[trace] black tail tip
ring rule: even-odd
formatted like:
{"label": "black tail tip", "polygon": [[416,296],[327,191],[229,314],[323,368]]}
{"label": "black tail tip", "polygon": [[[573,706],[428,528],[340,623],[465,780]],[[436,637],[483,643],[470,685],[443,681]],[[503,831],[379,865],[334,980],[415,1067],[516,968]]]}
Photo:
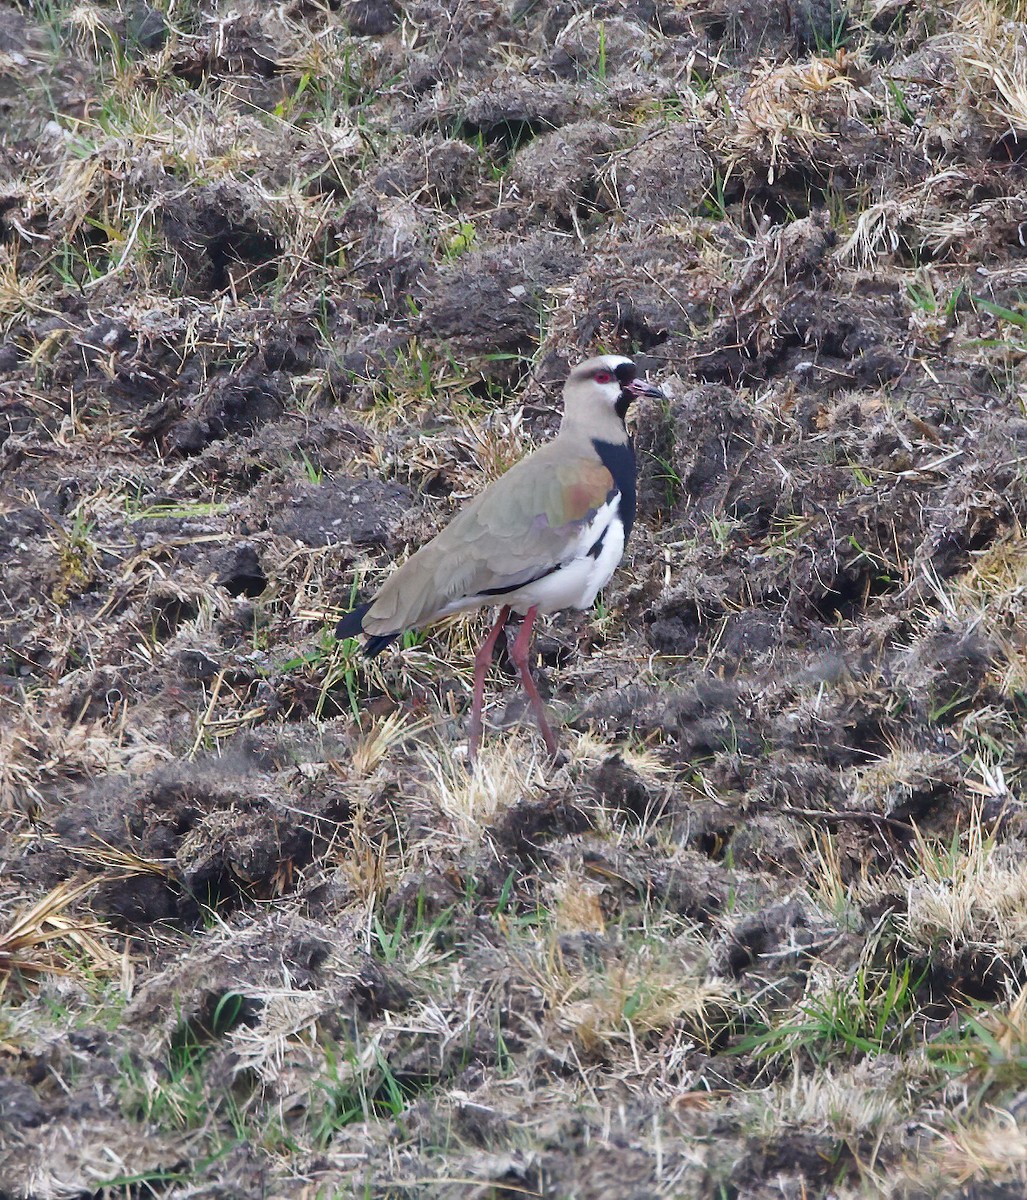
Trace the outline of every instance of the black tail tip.
{"label": "black tail tip", "polygon": [[371,658],[376,656],[395,640],[398,634],[392,634],[388,635],[377,635],[369,637],[364,647],[364,653],[366,657]]}
{"label": "black tail tip", "polygon": [[362,632],[362,620],[370,607],[370,603],[365,603],[357,607],[343,617],[338,623],[335,630],[336,639],[343,639],[359,636]]}
{"label": "black tail tip", "polygon": [[[365,615],[371,606],[370,602],[359,606],[344,616],[338,623],[335,630],[335,635],[338,640],[357,637],[363,633],[362,622]],[[375,657],[394,641],[398,634],[387,635],[369,635],[363,647],[364,655],[369,658]]]}

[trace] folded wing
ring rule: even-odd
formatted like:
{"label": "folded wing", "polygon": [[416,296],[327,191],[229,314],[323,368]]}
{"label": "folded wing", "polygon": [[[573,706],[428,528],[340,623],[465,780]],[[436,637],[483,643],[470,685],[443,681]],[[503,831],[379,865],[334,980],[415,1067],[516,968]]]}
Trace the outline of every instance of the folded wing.
{"label": "folded wing", "polygon": [[555,571],[572,558],[589,552],[581,543],[598,512],[617,491],[610,471],[595,457],[568,457],[549,452],[551,443],[512,468],[490,488],[461,510],[451,523],[409,559],[387,581],[363,618],[363,630],[370,634],[388,634],[426,624],[440,616],[494,600],[500,603],[503,595]]}

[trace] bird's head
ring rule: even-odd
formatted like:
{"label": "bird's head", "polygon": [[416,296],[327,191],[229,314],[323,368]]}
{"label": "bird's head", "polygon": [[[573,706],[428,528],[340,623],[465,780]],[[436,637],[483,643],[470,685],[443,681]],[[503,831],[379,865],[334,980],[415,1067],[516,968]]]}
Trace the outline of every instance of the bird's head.
{"label": "bird's head", "polygon": [[605,437],[605,428],[619,428],[619,440],[624,437],[624,421],[629,405],[638,396],[651,396],[664,399],[664,393],[639,375],[635,364],[630,358],[614,355],[605,355],[586,360],[572,369],[564,386],[564,421],[595,431],[593,436]]}

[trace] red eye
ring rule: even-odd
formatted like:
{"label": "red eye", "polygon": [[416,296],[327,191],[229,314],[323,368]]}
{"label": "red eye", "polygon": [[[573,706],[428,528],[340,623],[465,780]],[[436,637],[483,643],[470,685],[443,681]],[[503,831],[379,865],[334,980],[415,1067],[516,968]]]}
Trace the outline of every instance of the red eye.
{"label": "red eye", "polygon": [[606,384],[612,382],[614,377],[609,371],[601,370],[594,374],[594,379],[597,384]]}

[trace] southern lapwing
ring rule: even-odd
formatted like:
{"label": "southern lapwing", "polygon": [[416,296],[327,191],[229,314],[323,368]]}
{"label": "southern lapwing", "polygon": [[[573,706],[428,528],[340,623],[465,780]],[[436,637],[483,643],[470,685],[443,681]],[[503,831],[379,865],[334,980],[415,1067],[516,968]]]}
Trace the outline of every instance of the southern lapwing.
{"label": "southern lapwing", "polygon": [[661,390],[638,377],[635,363],[624,357],[607,355],[586,360],[572,370],[564,386],[564,414],[557,437],[519,462],[463,508],[445,528],[390,575],[374,599],[348,612],[335,629],[337,638],[368,634],[365,652],[374,657],[404,630],[424,626],[453,613],[488,606],[501,606],[497,619],[476,656],[468,751],[473,763],[481,740],[484,681],[499,635],[512,611],[525,616],[510,652],[549,752],[555,756],[558,746],[528,666],[528,650],[536,617],[566,608],[587,609],[616,570],[632,527],[636,505],[635,455],[625,427],[626,410],[637,395],[663,397]]}

